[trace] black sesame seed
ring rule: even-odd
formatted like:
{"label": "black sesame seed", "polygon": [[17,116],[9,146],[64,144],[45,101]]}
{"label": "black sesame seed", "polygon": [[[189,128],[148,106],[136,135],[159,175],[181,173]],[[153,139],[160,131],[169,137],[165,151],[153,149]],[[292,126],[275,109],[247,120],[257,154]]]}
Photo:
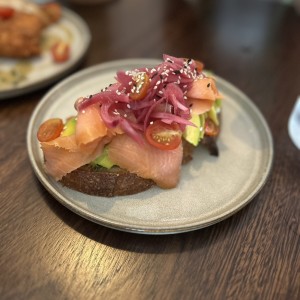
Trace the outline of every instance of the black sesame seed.
{"label": "black sesame seed", "polygon": [[210,87],[210,83],[208,83],[207,85],[208,89]]}

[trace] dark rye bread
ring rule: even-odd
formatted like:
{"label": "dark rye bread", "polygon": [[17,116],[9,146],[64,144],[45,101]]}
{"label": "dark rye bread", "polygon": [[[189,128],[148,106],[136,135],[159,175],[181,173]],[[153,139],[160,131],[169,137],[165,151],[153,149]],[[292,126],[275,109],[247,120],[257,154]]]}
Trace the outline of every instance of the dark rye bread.
{"label": "dark rye bread", "polygon": [[155,184],[153,180],[142,178],[117,166],[113,166],[110,170],[100,166],[94,166],[89,164],[81,167],[64,176],[60,181],[65,186],[83,193],[91,195],[109,197],[135,194],[146,190]]}
{"label": "dark rye bread", "polygon": [[[100,166],[94,166],[89,164],[81,167],[64,176],[60,181],[65,186],[74,190],[87,194],[97,196],[111,197],[116,196],[137,194],[138,193],[147,190],[156,183],[150,179],[145,179],[116,166],[113,167],[109,170]],[[216,143],[216,138],[212,137],[206,137],[202,140],[201,144],[208,148],[211,155],[218,156],[218,149]],[[183,157],[182,164],[185,164],[192,160],[193,151],[196,147],[183,140]]]}

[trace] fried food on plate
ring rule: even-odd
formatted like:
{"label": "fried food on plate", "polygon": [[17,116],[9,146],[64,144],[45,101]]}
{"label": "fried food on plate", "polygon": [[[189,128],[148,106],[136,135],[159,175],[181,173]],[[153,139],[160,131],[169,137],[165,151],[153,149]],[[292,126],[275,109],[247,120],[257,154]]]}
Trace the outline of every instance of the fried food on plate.
{"label": "fried food on plate", "polygon": [[61,15],[61,6],[55,2],[42,5],[38,5],[25,0],[0,0],[0,57],[23,58],[27,58],[40,55],[41,51],[41,39],[42,31],[50,25],[60,19]]}

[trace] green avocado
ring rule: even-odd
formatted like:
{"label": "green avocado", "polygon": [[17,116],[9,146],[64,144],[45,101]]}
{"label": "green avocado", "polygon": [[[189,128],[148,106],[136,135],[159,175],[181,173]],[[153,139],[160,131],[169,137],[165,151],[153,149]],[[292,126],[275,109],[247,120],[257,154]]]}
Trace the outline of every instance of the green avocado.
{"label": "green avocado", "polygon": [[101,155],[98,157],[93,161],[92,162],[93,165],[99,165],[108,169],[115,165],[114,164],[110,159],[108,155],[108,147],[105,147]]}
{"label": "green avocado", "polygon": [[195,146],[197,146],[204,135],[204,128],[205,116],[203,115],[192,114],[192,118],[189,120],[196,126],[186,126],[185,130],[183,134],[184,139],[188,142]]}
{"label": "green avocado", "polygon": [[212,107],[208,113],[208,116],[215,124],[216,125],[218,126],[219,124],[219,122],[216,109],[215,106],[212,106]]}
{"label": "green avocado", "polygon": [[61,136],[69,136],[75,133],[77,120],[75,119],[77,118],[73,117],[69,119],[67,120],[69,121],[67,121],[61,134]]}

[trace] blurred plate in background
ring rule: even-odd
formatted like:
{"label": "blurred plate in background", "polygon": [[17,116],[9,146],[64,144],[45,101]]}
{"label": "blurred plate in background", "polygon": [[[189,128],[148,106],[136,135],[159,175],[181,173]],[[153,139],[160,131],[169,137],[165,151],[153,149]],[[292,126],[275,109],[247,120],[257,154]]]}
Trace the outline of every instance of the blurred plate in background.
{"label": "blurred plate in background", "polygon": [[[42,46],[43,52],[39,57],[27,59],[18,59],[0,58],[0,100],[5,99],[24,94],[43,87],[57,81],[70,72],[77,66],[87,51],[90,43],[91,37],[89,29],[84,21],[77,14],[66,8],[62,8],[62,19],[45,29],[42,36]],[[69,60],[63,63],[58,64],[53,62],[51,55],[50,46],[55,39],[63,40],[71,44],[71,56]]]}

